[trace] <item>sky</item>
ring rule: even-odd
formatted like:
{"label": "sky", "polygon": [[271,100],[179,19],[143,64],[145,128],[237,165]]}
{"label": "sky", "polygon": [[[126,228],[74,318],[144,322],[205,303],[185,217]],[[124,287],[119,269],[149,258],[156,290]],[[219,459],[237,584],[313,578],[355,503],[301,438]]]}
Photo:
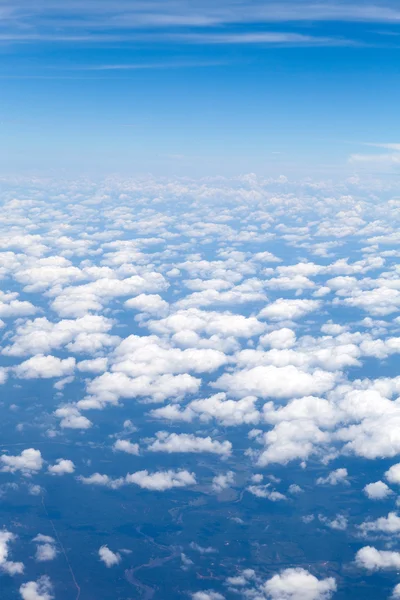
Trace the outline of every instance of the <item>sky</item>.
{"label": "sky", "polygon": [[303,0],[272,2],[241,0],[142,2],[136,0],[58,1],[0,1],[0,124],[2,173],[119,173],[151,173],[164,176],[232,175],[253,172],[261,175],[330,176],[368,172],[395,175],[400,161],[395,126],[399,100],[400,8],[394,1],[314,2]]}

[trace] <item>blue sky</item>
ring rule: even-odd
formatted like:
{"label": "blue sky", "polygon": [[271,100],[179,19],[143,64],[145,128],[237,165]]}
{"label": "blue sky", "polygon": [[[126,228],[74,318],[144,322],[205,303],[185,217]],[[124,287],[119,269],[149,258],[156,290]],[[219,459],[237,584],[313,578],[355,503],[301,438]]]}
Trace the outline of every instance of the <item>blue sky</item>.
{"label": "blue sky", "polygon": [[1,24],[0,29],[0,123],[2,172],[35,171],[153,173],[157,175],[233,175],[237,173],[327,175],[373,172],[397,173],[400,157],[395,125],[398,117],[400,46],[400,9],[397,2],[335,2],[313,3],[301,0],[276,2],[238,0],[149,2],[100,0],[79,2],[4,0],[0,3]]}

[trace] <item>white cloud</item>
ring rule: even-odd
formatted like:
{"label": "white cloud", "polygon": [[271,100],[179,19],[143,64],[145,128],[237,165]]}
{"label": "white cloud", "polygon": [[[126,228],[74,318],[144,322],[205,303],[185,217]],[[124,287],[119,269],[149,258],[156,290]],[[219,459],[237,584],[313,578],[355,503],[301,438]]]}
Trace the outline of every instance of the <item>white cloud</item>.
{"label": "white cloud", "polygon": [[272,321],[287,320],[295,320],[300,318],[311,312],[318,310],[321,306],[321,302],[317,300],[294,300],[281,298],[266,307],[260,312],[259,317],[272,320]]}
{"label": "white cloud", "polygon": [[91,421],[84,416],[80,414],[79,410],[75,406],[71,405],[66,405],[59,408],[54,412],[55,417],[60,418],[60,427],[63,429],[89,429],[92,425]]}
{"label": "white cloud", "polygon": [[271,484],[266,484],[264,485],[250,485],[247,489],[250,493],[257,497],[267,499],[273,502],[283,501],[287,499],[285,495],[275,490],[270,489]]}
{"label": "white cloud", "polygon": [[169,304],[158,294],[140,294],[134,298],[127,300],[124,305],[125,307],[134,309],[142,312],[161,317],[166,315],[168,312]]}
{"label": "white cloud", "polygon": [[119,553],[115,553],[110,550],[106,545],[102,545],[99,549],[98,553],[101,561],[109,568],[118,564],[121,562],[121,556]]}
{"label": "white cloud", "polygon": [[363,534],[368,534],[371,532],[380,532],[388,534],[398,534],[400,531],[400,517],[394,512],[390,512],[387,517],[381,517],[374,521],[367,521],[361,524],[359,527]]}
{"label": "white cloud", "polygon": [[85,398],[77,403],[77,407],[83,410],[95,408],[100,409],[104,408],[107,404],[118,404],[119,398],[126,398],[145,397],[150,399],[154,402],[161,402],[170,397],[173,397],[178,400],[188,394],[192,394],[197,392],[201,384],[201,380],[186,373],[177,375],[168,374],[153,376],[148,376],[144,375],[133,378],[128,377],[125,373],[118,372],[112,373],[107,372],[91,381],[87,388],[89,395]]}
{"label": "white cloud", "polygon": [[16,536],[12,533],[5,529],[1,529],[0,532],[0,573],[2,571],[10,575],[22,574],[24,570],[24,566],[22,562],[15,562],[8,560],[10,552],[9,547],[10,543],[16,540]]}
{"label": "white cloud", "polygon": [[201,554],[213,554],[217,552],[217,551],[214,547],[208,546],[206,547],[202,546],[195,542],[191,542],[190,544],[190,548],[200,553]]}
{"label": "white cloud", "polygon": [[249,338],[261,334],[265,329],[265,324],[260,322],[254,317],[246,317],[242,315],[225,312],[203,311],[196,308],[190,308],[186,310],[179,310],[165,318],[158,321],[153,321],[149,323],[150,330],[162,334],[171,334],[184,331],[192,331],[200,334],[203,333],[208,336],[217,335]]}
{"label": "white cloud", "polygon": [[283,570],[280,574],[276,574],[263,585],[263,591],[268,599],[275,600],[329,600],[336,589],[336,584],[335,579],[331,577],[320,580],[306,570],[301,568],[290,568]]}
{"label": "white cloud", "polygon": [[324,524],[328,527],[334,530],[343,531],[347,529],[348,523],[347,519],[342,515],[338,514],[340,515],[335,515],[337,516],[332,519],[330,519],[321,515],[318,516],[320,522]]}
{"label": "white cloud", "polygon": [[256,407],[257,398],[249,396],[237,401],[233,400],[228,400],[225,393],[218,393],[208,398],[192,401],[182,410],[175,404],[170,405],[151,411],[151,416],[167,420],[174,421],[192,422],[195,418],[199,418],[202,422],[208,422],[214,419],[218,422],[226,426],[239,426],[245,424],[257,424],[260,419],[260,414]]}
{"label": "white cloud", "polygon": [[389,495],[393,494],[392,490],[382,481],[376,481],[378,482],[371,483],[366,485],[363,490],[367,497],[373,500],[379,500],[387,498]]}
{"label": "white cloud", "polygon": [[209,590],[205,591],[199,591],[192,594],[192,600],[225,600],[225,597],[221,594],[212,590]]}
{"label": "white cloud", "polygon": [[226,457],[230,455],[232,450],[232,444],[228,441],[221,442],[214,440],[209,436],[204,438],[196,436],[192,434],[178,434],[161,431],[156,434],[156,440],[149,445],[147,449],[153,452],[180,453],[212,453]]}
{"label": "white cloud", "polygon": [[37,545],[36,553],[35,558],[37,562],[45,562],[50,561],[55,559],[57,555],[57,550],[54,543],[50,543],[46,542],[47,543],[42,543]]}
{"label": "white cloud", "polygon": [[50,580],[47,575],[41,577],[36,581],[30,581],[21,585],[19,589],[20,594],[23,600],[53,600],[53,587]]}
{"label": "white cloud", "polygon": [[56,464],[48,466],[48,472],[53,475],[61,475],[74,473],[75,469],[75,465],[71,460],[67,459],[60,459],[62,458],[56,460]]}
{"label": "white cloud", "polygon": [[320,394],[332,389],[335,383],[336,375],[317,369],[310,373],[305,372],[292,365],[282,367],[268,366],[258,366],[251,369],[238,370],[232,374],[225,373],[215,382],[214,386],[225,389],[234,396],[242,396],[251,395],[263,398],[283,398],[298,397],[315,394]]}
{"label": "white cloud", "polygon": [[216,476],[212,479],[212,489],[217,493],[219,493],[225,489],[231,486],[235,483],[235,477],[234,472],[230,471],[225,474],[220,474]]}
{"label": "white cloud", "polygon": [[144,489],[155,491],[163,491],[174,488],[180,488],[197,484],[196,483],[196,479],[193,473],[191,473],[185,470],[177,471],[162,471],[153,473],[149,473],[146,469],[126,476],[126,483],[133,483]]}
{"label": "white cloud", "polygon": [[28,475],[35,473],[41,470],[43,465],[43,460],[40,451],[32,448],[30,448],[22,451],[20,455],[14,456],[4,454],[0,456],[0,470],[4,472],[9,472],[13,473],[20,470],[23,474]]}
{"label": "white cloud", "polygon": [[392,465],[389,469],[385,474],[386,479],[391,483],[394,484],[400,484],[400,463],[397,463],[399,464]]}
{"label": "white cloud", "polygon": [[130,454],[135,455],[139,455],[140,451],[139,449],[139,445],[137,443],[133,443],[128,440],[117,439],[113,446],[113,449],[117,451],[121,451]]}
{"label": "white cloud", "polygon": [[358,566],[372,571],[377,570],[400,570],[400,553],[391,551],[378,551],[375,547],[365,546],[356,553],[355,561]]}
{"label": "white cloud", "polygon": [[63,359],[50,355],[39,354],[23,362],[14,368],[14,372],[17,377],[23,379],[46,378],[62,377],[73,373],[75,366],[75,359],[71,357]]}
{"label": "white cloud", "polygon": [[393,590],[391,597],[391,598],[395,600],[400,598],[400,584],[397,584]]}
{"label": "white cloud", "polygon": [[282,329],[275,330],[265,335],[260,337],[259,341],[262,346],[269,346],[272,348],[284,349],[293,347],[296,341],[296,336],[295,332],[291,329],[287,328],[280,328]]}
{"label": "white cloud", "polygon": [[316,480],[317,485],[330,485],[334,486],[340,484],[348,484],[348,473],[346,468],[339,468],[336,470],[331,472],[325,477],[321,477]]}

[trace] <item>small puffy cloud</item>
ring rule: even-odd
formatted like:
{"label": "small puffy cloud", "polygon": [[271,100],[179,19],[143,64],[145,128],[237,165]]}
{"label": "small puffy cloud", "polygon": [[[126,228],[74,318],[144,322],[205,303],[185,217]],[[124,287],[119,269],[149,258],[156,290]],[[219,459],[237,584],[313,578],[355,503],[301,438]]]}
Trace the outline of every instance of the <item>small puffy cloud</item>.
{"label": "small puffy cloud", "polygon": [[204,547],[200,545],[195,542],[191,542],[190,544],[190,548],[200,553],[201,554],[212,554],[217,552],[217,551],[214,547],[208,546],[209,547]]}
{"label": "small puffy cloud", "polygon": [[153,321],[148,324],[150,330],[162,334],[172,334],[184,331],[191,331],[199,334],[203,333],[208,336],[219,335],[226,337],[230,336],[248,338],[259,335],[264,331],[266,326],[254,317],[246,317],[243,315],[229,313],[231,312],[204,311],[197,308],[191,308],[184,310],[179,310],[165,318],[157,321]]}
{"label": "small puffy cloud", "polygon": [[151,411],[151,416],[160,419],[171,421],[191,422],[197,417],[200,421],[207,422],[213,419],[225,426],[239,426],[245,424],[257,424],[260,419],[260,414],[256,407],[257,397],[248,396],[236,401],[235,400],[227,399],[226,394],[222,392],[205,399],[195,400],[191,402],[182,410],[175,404],[171,404]]}
{"label": "small puffy cloud", "polygon": [[101,546],[98,552],[100,560],[109,568],[118,564],[121,562],[121,557],[119,553],[115,553],[110,550],[106,545],[102,545],[104,546]]}
{"label": "small puffy cloud", "polygon": [[169,304],[158,294],[140,294],[134,298],[127,300],[124,304],[125,307],[137,310],[138,311],[158,316],[165,316],[168,312]]}
{"label": "small puffy cloud", "polygon": [[55,544],[55,540],[53,537],[46,535],[42,534],[38,534],[32,541],[34,542],[41,543],[46,543]]}
{"label": "small puffy cloud", "polygon": [[375,547],[365,546],[358,551],[355,558],[356,564],[360,567],[373,571],[378,570],[400,570],[400,553],[391,551],[378,551]]}
{"label": "small puffy cloud", "polygon": [[327,519],[329,518],[322,516],[324,515],[319,515],[319,521],[324,524],[328,527],[335,530],[343,531],[347,529],[348,523],[347,519],[342,515],[338,515],[333,519]]}
{"label": "small puffy cloud", "polygon": [[8,560],[9,554],[10,553],[9,546],[12,542],[16,540],[16,536],[12,533],[4,529],[0,531],[0,573],[2,571],[10,575],[22,574],[24,570],[24,565],[20,562],[15,562]]}
{"label": "small puffy cloud", "polygon": [[38,354],[16,366],[14,370],[16,377],[23,379],[48,378],[63,377],[73,373],[75,366],[75,359],[71,357],[64,359],[49,355]]}
{"label": "small puffy cloud", "polygon": [[19,589],[20,594],[23,600],[53,600],[53,588],[50,580],[48,576],[42,576],[36,581],[30,581],[21,585]]}
{"label": "small puffy cloud", "polygon": [[126,475],[126,483],[133,483],[144,489],[155,491],[163,491],[174,488],[180,488],[197,484],[196,483],[196,479],[194,474],[185,470],[177,471],[172,471],[172,470],[150,473],[146,470]]}
{"label": "small puffy cloud", "polygon": [[321,302],[317,300],[287,299],[281,298],[266,307],[260,312],[259,317],[269,319],[273,321],[286,320],[294,320],[302,317],[311,312],[318,310],[321,306]]}
{"label": "small puffy cloud", "polygon": [[214,477],[212,481],[212,489],[217,493],[219,493],[225,489],[229,487],[235,483],[235,477],[234,472],[230,471],[225,474],[221,474]]}
{"label": "small puffy cloud", "polygon": [[37,545],[35,557],[36,561],[41,562],[50,561],[54,559],[57,555],[57,550],[54,543],[42,543]]}
{"label": "small puffy cloud", "polygon": [[[22,301],[15,299],[11,299],[4,302],[2,301],[6,298],[0,296],[0,317],[4,318],[17,317],[22,317],[26,316],[31,315],[37,312],[37,308],[28,301]],[[17,294],[7,294],[4,296],[17,296]]]}
{"label": "small puffy cloud", "polygon": [[287,398],[321,394],[331,389],[334,385],[337,375],[318,369],[310,373],[304,371],[292,365],[277,367],[273,365],[257,366],[253,368],[240,370],[233,373],[224,373],[212,386],[227,390],[234,396],[243,396],[250,395],[265,398]]}
{"label": "small puffy cloud", "polygon": [[280,349],[284,349],[293,347],[296,341],[296,336],[294,331],[288,328],[282,328],[271,332],[265,335],[260,337],[259,341],[262,346],[268,346],[272,348]]}
{"label": "small puffy cloud", "polygon": [[56,460],[56,464],[48,466],[48,472],[53,475],[61,475],[74,473],[75,469],[75,465],[71,460],[67,459],[61,459],[61,458]]}
{"label": "small puffy cloud", "polygon": [[65,406],[58,408],[54,413],[55,416],[60,419],[60,427],[63,429],[89,429],[92,425],[91,421],[81,414],[75,406],[71,405],[65,405]]}
{"label": "small puffy cloud", "polygon": [[297,495],[303,493],[304,491],[299,485],[295,484],[291,484],[288,489],[288,492],[293,495]]}
{"label": "small puffy cloud", "polygon": [[90,395],[77,403],[78,408],[85,409],[102,409],[108,404],[118,404],[119,398],[126,398],[145,397],[155,402],[161,402],[170,397],[177,399],[182,398],[187,394],[192,394],[197,392],[201,384],[201,380],[192,376],[187,373],[182,373],[175,375],[168,373],[161,375],[140,375],[132,378],[121,372],[106,372],[101,375],[90,382],[87,389]]}
{"label": "small puffy cloud", "polygon": [[264,485],[250,485],[247,489],[250,493],[259,498],[267,499],[273,502],[277,502],[287,500],[285,495],[275,490],[270,489],[271,484],[266,484]]}
{"label": "small puffy cloud", "polygon": [[84,360],[77,363],[77,369],[82,372],[97,373],[101,373],[107,370],[108,358],[99,357],[94,359]]}
{"label": "small puffy cloud", "polygon": [[87,477],[81,476],[77,477],[78,481],[86,485],[90,485],[102,487],[108,487],[112,489],[118,489],[126,483],[125,478],[121,477],[116,479],[112,479],[112,478],[105,474],[101,474],[97,472]]}
{"label": "small puffy cloud", "polygon": [[0,457],[0,470],[4,472],[9,472],[13,473],[20,470],[23,474],[28,475],[40,471],[43,465],[43,460],[40,451],[32,448],[30,448],[22,451],[20,455],[15,456],[2,454]]}
{"label": "small puffy cloud", "polygon": [[371,532],[381,532],[387,534],[396,534],[400,533],[400,517],[394,512],[390,512],[387,517],[381,517],[374,521],[367,521],[361,524],[359,527],[363,534],[367,534]]}
{"label": "small puffy cloud", "polygon": [[317,479],[317,485],[332,485],[334,486],[340,484],[349,484],[347,479],[348,475],[347,469],[343,468],[340,468],[336,470],[329,473],[327,477],[321,477]]}
{"label": "small puffy cloud", "polygon": [[179,434],[173,433],[169,434],[164,431],[156,433],[156,440],[148,446],[148,450],[154,452],[179,453],[211,453],[223,456],[230,456],[232,449],[232,444],[228,441],[221,442],[214,440],[209,436],[204,438],[196,436],[192,434]]}
{"label": "small puffy cloud", "polygon": [[271,600],[329,600],[337,588],[335,579],[331,577],[320,580],[306,570],[301,568],[291,568],[283,570],[281,573],[275,575],[263,584],[264,595]]}
{"label": "small puffy cloud", "polygon": [[400,584],[397,584],[393,590],[391,597],[393,600],[397,600],[400,599]]}
{"label": "small puffy cloud", "polygon": [[391,489],[385,483],[381,481],[376,482],[372,483],[366,485],[363,490],[367,497],[373,500],[379,500],[384,499],[393,493]]}
{"label": "small puffy cloud", "polygon": [[256,575],[254,569],[245,569],[238,574],[238,575],[226,578],[226,585],[233,587],[242,587],[248,584],[252,580],[256,579]]}
{"label": "small puffy cloud", "polygon": [[400,463],[397,463],[399,464],[392,465],[389,469],[385,474],[386,479],[391,483],[394,484],[400,484]]}
{"label": "small puffy cloud", "polygon": [[221,594],[212,590],[208,590],[206,591],[200,591],[193,594],[192,595],[192,600],[225,600],[225,597]]}
{"label": "small puffy cloud", "polygon": [[139,449],[139,445],[137,443],[133,443],[128,440],[117,439],[115,443],[114,442],[113,449],[116,451],[121,451],[130,454],[135,455],[139,455],[140,451]]}

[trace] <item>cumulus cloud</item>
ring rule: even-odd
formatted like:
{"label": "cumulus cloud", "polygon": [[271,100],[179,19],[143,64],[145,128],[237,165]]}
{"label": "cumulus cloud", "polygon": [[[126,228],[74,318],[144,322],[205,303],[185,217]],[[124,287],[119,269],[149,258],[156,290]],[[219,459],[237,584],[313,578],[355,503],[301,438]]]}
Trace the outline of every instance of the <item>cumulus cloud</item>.
{"label": "cumulus cloud", "polygon": [[43,460],[40,451],[32,448],[30,448],[22,451],[20,455],[13,456],[4,454],[0,456],[0,470],[4,472],[9,472],[13,473],[20,470],[23,474],[28,475],[35,473],[41,470],[43,465]]}
{"label": "cumulus cloud", "polygon": [[133,443],[128,440],[117,439],[113,446],[113,449],[117,451],[121,451],[129,454],[138,455],[139,455],[140,452],[138,443]]}
{"label": "cumulus cloud", "polygon": [[250,485],[247,489],[250,493],[259,498],[267,499],[273,502],[277,502],[287,500],[285,495],[275,490],[271,489],[271,484],[266,484],[264,485]]}
{"label": "cumulus cloud", "polygon": [[57,409],[54,413],[55,417],[60,418],[60,427],[63,429],[83,429],[81,430],[89,429],[92,425],[91,421],[87,417],[83,416],[75,406],[71,405],[66,405]]}
{"label": "cumulus cloud", "polygon": [[150,473],[146,470],[126,475],[126,483],[133,483],[144,489],[156,491],[163,491],[174,488],[180,488],[197,484],[196,483],[196,479],[194,474],[185,470],[177,471],[172,471],[172,470]]}
{"label": "cumulus cloud", "polygon": [[335,374],[330,373],[317,369],[311,373],[305,372],[292,365],[277,367],[271,366],[258,366],[251,369],[240,370],[232,374],[225,373],[215,382],[214,386],[226,390],[233,396],[239,396],[251,395],[263,398],[283,398],[298,397],[315,394],[321,394],[333,388],[336,378]]}
{"label": "cumulus cloud", "polygon": [[23,600],[53,600],[53,587],[50,580],[47,575],[41,577],[36,581],[30,581],[21,585],[19,589],[20,594]]}
{"label": "cumulus cloud", "polygon": [[324,579],[319,579],[306,570],[301,568],[290,568],[284,570],[280,573],[275,575],[264,584],[263,590],[267,598],[274,600],[329,600],[337,589],[335,579],[331,577]]}
{"label": "cumulus cloud", "polygon": [[221,442],[214,440],[209,436],[204,438],[196,436],[192,434],[183,434],[169,433],[161,431],[156,434],[156,440],[149,445],[147,449],[153,452],[180,453],[211,453],[223,456],[230,456],[232,449],[232,444],[228,441]]}
{"label": "cumulus cloud", "polygon": [[199,591],[192,594],[192,600],[225,600],[225,597],[221,594],[212,590],[209,590],[205,591]]}
{"label": "cumulus cloud", "polygon": [[119,553],[115,553],[110,550],[106,544],[100,547],[98,552],[100,560],[109,568],[118,564],[121,562],[121,556]]}
{"label": "cumulus cloud", "polygon": [[321,477],[316,480],[317,485],[330,485],[335,486],[339,484],[348,484],[348,473],[346,468],[340,468],[331,472],[325,477]]}
{"label": "cumulus cloud", "polygon": [[382,551],[378,550],[374,547],[369,546],[365,546],[357,552],[355,559],[357,566],[373,571],[380,570],[398,570],[400,567],[400,553],[391,551]]}
{"label": "cumulus cloud", "polygon": [[174,488],[182,488],[194,485],[197,483],[195,475],[185,470],[176,470],[158,471],[150,473],[147,469],[132,473],[128,473],[125,477],[121,477],[114,479],[105,474],[95,473],[87,477],[79,476],[78,480],[84,484],[102,487],[107,487],[113,489],[117,489],[125,485],[134,484],[144,489],[155,491],[165,491]]}
{"label": "cumulus cloud", "polygon": [[235,477],[234,472],[230,471],[225,474],[221,474],[216,476],[212,479],[212,489],[217,493],[219,493],[225,489],[231,486],[235,483]]}
{"label": "cumulus cloud", "polygon": [[374,521],[367,521],[358,526],[363,534],[368,534],[371,532],[380,532],[388,534],[395,534],[400,532],[400,517],[394,512],[390,512],[387,517],[381,517]]}
{"label": "cumulus cloud", "polygon": [[386,479],[391,483],[394,484],[400,484],[400,463],[397,463],[399,464],[392,465],[389,469],[385,474]]}
{"label": "cumulus cloud", "polygon": [[59,475],[70,474],[74,473],[75,469],[75,465],[71,460],[67,459],[60,459],[62,458],[56,460],[56,464],[48,466],[48,472],[53,475]]}
{"label": "cumulus cloud", "polygon": [[393,493],[391,489],[382,481],[376,481],[378,482],[371,483],[366,485],[363,490],[367,497],[373,500],[381,500],[386,498]]}
{"label": "cumulus cloud", "polygon": [[21,379],[49,378],[62,377],[72,374],[75,368],[75,359],[71,357],[63,359],[50,355],[39,354],[23,362],[14,368],[15,376]]}
{"label": "cumulus cloud", "polygon": [[197,418],[204,422],[208,422],[214,419],[223,425],[227,426],[253,425],[258,423],[260,419],[260,414],[256,407],[257,398],[252,396],[248,396],[238,400],[227,399],[227,395],[222,392],[205,399],[190,401],[182,411],[176,404],[171,404],[151,411],[151,416],[160,419],[171,421],[191,422]]}
{"label": "cumulus cloud", "polygon": [[260,312],[259,316],[260,318],[269,319],[273,321],[288,320],[296,320],[314,311],[318,310],[321,306],[321,302],[317,300],[295,300],[280,298],[273,303],[267,306]]}
{"label": "cumulus cloud", "polygon": [[2,571],[10,575],[22,574],[24,570],[24,564],[21,562],[15,562],[8,560],[10,552],[10,544],[16,540],[16,536],[12,533],[4,529],[0,531],[0,573]]}

